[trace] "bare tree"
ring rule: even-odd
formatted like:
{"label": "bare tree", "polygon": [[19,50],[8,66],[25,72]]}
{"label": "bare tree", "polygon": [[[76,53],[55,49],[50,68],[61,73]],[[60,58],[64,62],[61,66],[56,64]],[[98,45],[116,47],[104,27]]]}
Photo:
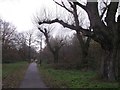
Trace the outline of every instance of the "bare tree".
{"label": "bare tree", "polygon": [[[108,6],[107,12],[104,20],[105,21],[101,20],[101,17],[98,12],[98,4],[97,0],[96,2],[88,2],[86,6],[83,5],[78,2],[76,2],[74,3],[84,9],[87,13],[88,14],[91,25],[91,27],[93,30],[93,34],[91,35],[92,39],[96,40],[99,44],[100,43],[105,52],[105,57],[103,61],[101,73],[104,78],[108,80],[115,80],[115,78],[117,78],[116,67],[117,60],[116,59],[116,52],[118,52],[118,49],[117,49],[119,46],[118,42],[119,38],[118,39],[119,34],[118,33],[117,26],[116,26],[117,24],[115,20],[115,16],[117,12],[118,6],[118,2],[113,2],[115,1],[111,0],[111,2]],[[103,14],[105,14],[104,11]]]}
{"label": "bare tree", "polygon": [[[91,39],[90,38],[89,36],[86,40],[83,38],[83,34],[85,30],[88,34],[89,33],[91,29],[87,28],[89,29],[85,29],[81,27],[83,26],[79,26],[82,24],[82,19],[80,22],[79,20],[77,10],[77,5],[71,2],[68,2],[68,3],[71,8],[72,9],[67,8],[67,6],[63,3],[65,2],[61,1],[61,4],[55,1],[54,0],[55,3],[62,7],[66,10],[72,15],[70,16],[73,16],[74,20],[73,20],[72,24],[69,24],[70,20],[71,22],[71,17],[69,17],[68,16],[68,20],[62,21],[64,20],[60,20],[57,18],[53,20],[49,20],[49,17],[48,19],[45,17],[46,18],[41,21],[38,21],[39,26],[40,25],[44,23],[51,24],[56,22],[60,23],[64,27],[70,28],[71,30],[75,30],[77,34],[76,33],[77,37],[78,41],[79,41],[81,58],[80,57],[81,61],[81,65],[82,64],[84,69],[85,67],[87,69],[88,66],[83,66],[85,65],[87,65],[88,62],[86,58],[88,54],[89,44]],[[39,18],[38,20],[40,20]]]}
{"label": "bare tree", "polygon": [[[46,43],[47,43],[47,45],[50,51],[53,55],[54,56],[54,63],[58,63],[58,56],[59,56],[59,52],[61,48],[65,44],[63,43],[63,39],[59,40],[59,39],[57,39],[55,40],[55,39],[51,39],[52,41],[50,41],[50,31],[49,31],[50,29],[52,29],[52,28],[48,28],[48,29],[45,28],[44,29],[42,29],[38,27],[39,30],[40,30],[40,32],[42,32],[44,35],[46,39]],[[49,29],[49,30],[48,30]]]}
{"label": "bare tree", "polygon": [[4,46],[6,44],[10,43],[10,40],[11,42],[14,38],[14,34],[15,36],[16,29],[13,25],[8,22],[1,20],[1,21],[0,25],[1,23],[0,27],[2,39],[2,45]]}
{"label": "bare tree", "polygon": [[[89,38],[91,38],[99,43],[105,52],[104,51],[104,55],[105,55],[101,65],[102,69],[101,70],[101,75],[104,79],[111,80],[115,80],[117,78],[118,74],[115,72],[117,68],[116,67],[117,61],[116,56],[118,51],[119,43],[119,31],[117,26],[117,22],[115,20],[116,13],[118,8],[118,2],[115,2],[112,0],[111,1],[109,5],[106,5],[107,9],[105,8],[101,15],[99,15],[98,7],[98,3],[97,0],[94,2],[87,2],[86,5],[84,5],[77,1],[75,2],[68,1],[68,2],[73,10],[74,11],[72,11],[66,7],[63,1],[62,2],[61,4],[60,4],[55,1],[55,3],[66,9],[68,12],[72,13],[74,17],[75,25],[70,25],[62,20],[57,19],[51,20],[39,21],[38,24],[40,25],[44,23],[50,24],[53,23],[57,22],[61,24],[65,27],[75,30],[76,30],[78,39],[82,44],[81,45],[84,49],[81,51],[84,53],[86,51],[84,46],[85,46],[81,36],[80,34],[81,31],[84,35],[89,37],[88,40],[89,42]],[[79,23],[77,12],[77,6],[81,7],[88,15],[90,23],[90,25],[89,29],[85,29],[80,26]],[[105,14],[107,15],[103,21],[102,19]]]}
{"label": "bare tree", "polygon": [[[3,62],[10,62],[10,61],[6,59],[13,59],[13,57],[10,57],[8,56],[14,52],[9,53],[11,52],[8,52],[12,49],[14,49],[12,50],[16,52],[15,48],[16,50],[15,45],[15,40],[16,30],[15,25],[14,27],[11,23],[4,21],[1,19],[0,22],[0,30],[2,38],[2,51],[3,55],[2,53]],[[15,56],[14,57],[15,59]]]}
{"label": "bare tree", "polygon": [[28,60],[29,58],[28,62],[32,61],[31,60],[31,44],[32,44],[34,40],[33,39],[33,30],[29,30],[26,34],[27,35],[28,47],[29,45],[28,54]]}
{"label": "bare tree", "polygon": [[27,60],[28,58],[28,52],[27,47],[28,49],[27,40],[27,36],[23,33],[18,33],[16,39],[17,45],[16,45],[19,50],[19,52],[21,56],[21,57],[23,60]]}
{"label": "bare tree", "polygon": [[1,37],[2,41],[2,55],[3,63],[9,63],[18,61],[25,60],[25,58],[22,58],[26,56],[26,52],[25,52],[27,45],[26,41],[26,37],[21,33],[21,34],[17,32],[15,26],[14,27],[11,23],[4,21],[1,19],[0,22],[0,30],[2,38]]}

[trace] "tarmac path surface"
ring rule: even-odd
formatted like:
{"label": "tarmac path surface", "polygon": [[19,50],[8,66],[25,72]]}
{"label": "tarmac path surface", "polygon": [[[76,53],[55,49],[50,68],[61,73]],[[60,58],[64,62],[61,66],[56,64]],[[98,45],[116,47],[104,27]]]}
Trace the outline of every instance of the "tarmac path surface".
{"label": "tarmac path surface", "polygon": [[40,74],[38,70],[37,66],[38,65],[34,62],[30,64],[26,72],[24,79],[21,83],[20,88],[47,88],[45,84],[43,82]]}

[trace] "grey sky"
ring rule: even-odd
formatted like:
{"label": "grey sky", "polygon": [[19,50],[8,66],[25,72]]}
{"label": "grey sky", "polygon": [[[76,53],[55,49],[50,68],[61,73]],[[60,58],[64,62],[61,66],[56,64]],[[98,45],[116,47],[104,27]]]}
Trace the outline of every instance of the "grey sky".
{"label": "grey sky", "polygon": [[[58,18],[60,15],[61,19],[65,18],[64,19],[68,17],[67,14],[69,12],[64,12],[64,9],[61,7],[57,5],[52,1],[54,0],[0,0],[0,18],[2,18],[2,19],[7,21],[10,22],[17,27],[17,31],[21,32],[30,30],[34,28],[35,27],[32,22],[33,22],[34,18],[35,15],[36,17],[36,14],[41,15],[42,18],[42,12],[41,12],[44,8],[48,11],[50,11],[47,13],[51,12],[49,13],[55,16],[56,13],[59,13]],[[71,35],[75,32],[70,30],[69,30],[66,28],[61,27],[63,26],[57,25],[56,30],[54,32],[53,36],[59,35],[61,36],[64,32],[64,34],[72,36]],[[89,25],[89,22],[88,17],[85,16],[87,16],[84,10],[84,13],[83,10],[82,11],[83,15],[82,13],[79,18],[80,19],[84,20],[82,26],[83,27],[85,28],[86,26],[88,29]],[[76,1],[82,2],[84,1],[82,0],[78,0]],[[120,7],[118,11],[119,13],[120,9]],[[81,9],[79,9],[80,11],[81,13]],[[59,0],[55,0],[58,1],[59,3]],[[64,1],[66,0],[62,0]],[[56,8],[57,6],[57,10]],[[85,1],[87,0],[84,0]]]}
{"label": "grey sky", "polygon": [[[52,1],[54,0],[0,0],[0,17],[5,20],[10,22],[17,27],[17,29],[19,32],[28,30],[33,29],[34,26],[32,22],[33,22],[33,16],[37,14],[36,13],[41,11],[43,8],[47,8],[48,10],[52,10],[49,12],[52,12],[52,15],[56,7],[56,4]],[[57,7],[57,14],[58,12],[62,12],[62,10],[60,10],[64,8],[62,8],[58,9]],[[77,1],[81,1],[83,0],[79,0]],[[61,15],[60,13],[59,15]]]}
{"label": "grey sky", "polygon": [[1,18],[14,24],[17,28],[17,29],[19,32],[28,30],[33,28],[33,22],[32,24],[33,15],[37,14],[35,13],[41,10],[40,9],[45,7],[53,9],[51,8],[55,7],[55,5],[53,1],[51,0],[0,0],[0,16]]}

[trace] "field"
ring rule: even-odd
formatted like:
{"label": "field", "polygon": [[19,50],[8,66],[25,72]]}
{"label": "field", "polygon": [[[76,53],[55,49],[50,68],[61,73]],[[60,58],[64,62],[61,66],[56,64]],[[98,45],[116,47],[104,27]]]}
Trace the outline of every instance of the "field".
{"label": "field", "polygon": [[20,83],[24,76],[26,70],[28,66],[28,63],[26,62],[17,62],[17,63],[3,64],[2,67],[2,83],[3,83],[2,87],[5,88],[15,88],[19,87]]}
{"label": "field", "polygon": [[44,66],[39,66],[40,72],[42,75],[44,81],[47,85],[48,87],[57,88],[116,88],[118,87],[118,83],[116,82],[106,82],[101,80],[97,80],[96,77],[97,74],[95,72],[91,71],[85,72],[77,70],[58,70],[58,69],[56,70],[52,68],[48,67],[50,68],[48,68]]}

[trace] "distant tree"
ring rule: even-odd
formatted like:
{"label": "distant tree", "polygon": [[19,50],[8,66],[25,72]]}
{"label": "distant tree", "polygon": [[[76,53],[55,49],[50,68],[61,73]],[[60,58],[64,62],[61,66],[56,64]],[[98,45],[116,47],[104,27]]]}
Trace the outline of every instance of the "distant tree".
{"label": "distant tree", "polygon": [[[18,55],[17,50],[15,46],[15,41],[16,33],[16,29],[11,23],[4,21],[1,19],[0,22],[0,30],[2,38],[2,54],[3,52],[2,56],[3,62],[10,62],[15,61],[15,60]],[[15,53],[15,56],[13,56],[13,53]]]}
{"label": "distant tree", "polygon": [[39,62],[38,60],[39,64],[42,64],[42,57],[41,53],[43,48],[42,47],[43,42],[42,44],[43,40],[43,34],[41,33],[37,33],[37,39],[40,39],[35,41],[38,41],[36,42],[40,44],[38,44],[40,48],[39,53]]}
{"label": "distant tree", "polygon": [[14,38],[14,34],[15,36],[16,29],[13,25],[8,22],[1,20],[1,24],[0,22],[1,26],[0,24],[1,27],[0,27],[2,38],[2,45],[5,46],[6,44],[10,44],[10,43]]}
{"label": "distant tree", "polygon": [[28,47],[28,62],[30,62],[31,58],[31,44],[32,44],[34,40],[33,35],[33,30],[28,30],[30,31],[26,32],[26,34],[28,45],[29,49]]}
{"label": "distant tree", "polygon": [[[15,26],[12,24],[1,19],[0,20],[0,28],[2,43],[2,62],[5,63],[10,63],[14,62],[21,61],[28,59],[28,52],[29,54],[28,50],[30,49],[32,54],[32,58],[35,57],[35,54],[37,54],[35,50],[36,49],[32,47],[32,48],[29,48],[29,46],[31,47],[31,45],[33,38],[31,34],[29,35],[25,33],[18,33],[16,30]],[[26,37],[29,36],[31,37]],[[27,41],[28,39],[28,43]],[[33,53],[34,51],[34,54]]]}
{"label": "distant tree", "polygon": [[19,49],[19,53],[21,57],[23,60],[27,60],[28,58],[28,49],[27,40],[27,36],[23,33],[18,33],[17,36],[16,40],[17,42],[17,48]]}
{"label": "distant tree", "polygon": [[[80,54],[81,56],[80,51],[79,42],[77,38],[76,34],[72,34],[74,35],[70,37],[68,37],[65,39],[64,40],[65,44],[62,48],[60,52],[61,61],[62,63],[73,64],[76,66],[79,66],[77,65],[82,66],[80,65],[81,61],[82,60],[78,60],[80,59]],[[76,69],[80,69],[80,67],[79,67]]]}

